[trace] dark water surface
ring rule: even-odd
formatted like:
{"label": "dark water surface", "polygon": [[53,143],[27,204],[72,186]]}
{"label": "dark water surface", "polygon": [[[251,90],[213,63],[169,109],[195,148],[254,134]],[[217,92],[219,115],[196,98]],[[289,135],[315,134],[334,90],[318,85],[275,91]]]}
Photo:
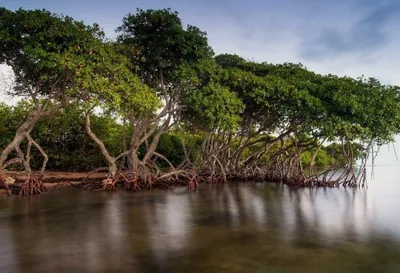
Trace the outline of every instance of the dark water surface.
{"label": "dark water surface", "polygon": [[32,197],[0,197],[0,272],[168,272],[302,272],[400,272],[400,185],[396,174],[400,174],[398,166],[387,166],[383,168],[376,167],[376,176],[382,177],[382,181],[370,181],[368,189],[302,189],[296,190],[274,184],[236,184],[215,186],[204,185],[196,192],[188,192],[184,189],[135,193],[120,192],[88,192],[70,189]]}

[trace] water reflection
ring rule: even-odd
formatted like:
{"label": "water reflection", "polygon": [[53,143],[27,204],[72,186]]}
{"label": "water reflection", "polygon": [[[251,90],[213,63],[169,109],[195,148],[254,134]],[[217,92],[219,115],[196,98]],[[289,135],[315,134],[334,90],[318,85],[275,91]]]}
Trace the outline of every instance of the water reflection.
{"label": "water reflection", "polygon": [[123,192],[112,193],[65,190],[50,194],[25,198],[0,198],[0,272],[144,272],[350,272],[398,272],[400,268],[400,220],[395,216],[400,207],[397,197],[400,190],[400,185],[388,176],[383,184],[374,183],[367,189],[292,189],[284,186],[271,184],[238,184],[214,186],[204,185],[194,193],[183,190],[145,192],[134,194]]}

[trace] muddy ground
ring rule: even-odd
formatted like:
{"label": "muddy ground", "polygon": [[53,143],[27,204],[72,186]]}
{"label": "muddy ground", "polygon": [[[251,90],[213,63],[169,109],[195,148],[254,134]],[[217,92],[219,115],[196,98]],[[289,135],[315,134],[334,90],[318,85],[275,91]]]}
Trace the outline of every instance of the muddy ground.
{"label": "muddy ground", "polygon": [[[90,173],[80,172],[58,172],[46,171],[42,180],[47,183],[67,182],[77,181],[81,181]],[[6,171],[3,175],[11,177],[17,180],[17,182],[22,182],[26,180],[28,175],[24,172],[10,171]],[[107,174],[108,173],[93,173],[92,175],[91,173],[89,180],[100,180],[105,178]]]}
{"label": "muddy ground", "polygon": [[[62,182],[66,182],[77,183],[81,182],[88,176],[89,172],[58,172],[46,171],[42,180],[43,180],[44,186],[50,189],[57,185],[58,183]],[[11,171],[5,171],[2,176],[6,178],[9,177],[15,179],[15,183],[23,182],[27,179],[27,175],[25,172]],[[98,181],[104,179],[107,175],[107,173],[94,173],[85,181]],[[0,195],[6,194],[6,190],[0,189]]]}

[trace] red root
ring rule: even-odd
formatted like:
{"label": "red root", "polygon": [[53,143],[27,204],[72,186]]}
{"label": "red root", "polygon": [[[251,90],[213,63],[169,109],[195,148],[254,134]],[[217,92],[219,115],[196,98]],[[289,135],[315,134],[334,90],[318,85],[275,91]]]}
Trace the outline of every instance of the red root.
{"label": "red root", "polygon": [[145,180],[147,189],[151,189],[155,180],[152,174],[148,171],[146,171]]}
{"label": "red root", "polygon": [[198,188],[199,178],[197,175],[193,175],[189,182],[188,187],[189,189],[194,191]]}
{"label": "red root", "polygon": [[120,175],[122,178],[124,182],[124,186],[125,190],[130,191],[140,191],[141,189],[141,188],[138,184],[138,173],[134,171],[129,171],[125,173],[121,173]]}
{"label": "red root", "polygon": [[213,174],[211,175],[210,175],[207,177],[206,178],[207,183],[225,183],[224,179],[223,178],[218,176],[218,175]]}
{"label": "red root", "polygon": [[110,176],[108,177],[102,181],[103,186],[103,190],[107,191],[111,191],[116,190],[116,185],[118,182],[118,177],[112,178],[112,176]]}
{"label": "red root", "polygon": [[22,184],[17,192],[17,194],[23,196],[30,195],[34,195],[46,192],[48,192],[48,189],[43,185],[42,178],[40,177],[35,177],[34,175],[30,175],[28,179]]}

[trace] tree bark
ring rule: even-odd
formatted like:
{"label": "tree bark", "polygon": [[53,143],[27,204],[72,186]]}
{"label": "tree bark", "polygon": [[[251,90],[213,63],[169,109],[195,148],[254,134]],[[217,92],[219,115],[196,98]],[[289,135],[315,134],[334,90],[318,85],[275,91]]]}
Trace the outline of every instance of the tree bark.
{"label": "tree bark", "polygon": [[[122,147],[124,154],[127,150],[127,142],[126,125],[126,119],[124,116],[123,120],[122,137]],[[126,166],[126,161],[127,157],[125,154],[122,158],[120,167],[123,168]]]}
{"label": "tree bark", "polygon": [[[32,145],[33,144],[39,151],[43,157],[43,161],[42,166],[40,171],[41,175],[43,175],[48,161],[48,157],[47,155],[40,145],[32,139],[32,138],[28,133],[26,136],[27,140],[28,138],[29,144],[30,145]],[[28,157],[28,154],[27,155]]]}
{"label": "tree bark", "polygon": [[4,148],[1,154],[0,159],[0,166],[2,166],[6,161],[9,155],[13,150],[17,150],[22,142],[26,137],[26,134],[29,134],[32,130],[35,125],[38,121],[38,120],[44,116],[44,113],[36,110],[28,114],[28,116],[26,120],[17,130],[13,140]]}
{"label": "tree bark", "polygon": [[103,155],[107,161],[109,165],[109,170],[112,176],[114,177],[118,169],[116,163],[115,158],[110,155],[107,149],[104,144],[92,131],[90,125],[90,114],[88,113],[87,112],[86,117],[85,128],[87,133],[92,140],[96,143],[100,150]]}

